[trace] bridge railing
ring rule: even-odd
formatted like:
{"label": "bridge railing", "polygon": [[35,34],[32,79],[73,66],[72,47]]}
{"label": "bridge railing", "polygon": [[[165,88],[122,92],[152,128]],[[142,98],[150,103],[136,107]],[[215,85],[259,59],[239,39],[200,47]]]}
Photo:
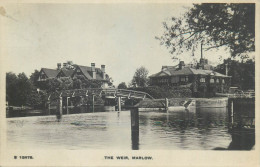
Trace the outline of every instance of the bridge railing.
{"label": "bridge railing", "polygon": [[114,96],[114,97],[118,96],[123,97],[140,99],[149,98],[153,99],[154,98],[147,93],[139,91],[129,90],[125,89],[107,88],[91,88],[87,89],[82,89],[66,90],[59,92],[54,92],[49,95],[53,97],[51,98],[60,97],[70,97],[83,96],[94,95],[103,96],[101,95],[110,96]]}

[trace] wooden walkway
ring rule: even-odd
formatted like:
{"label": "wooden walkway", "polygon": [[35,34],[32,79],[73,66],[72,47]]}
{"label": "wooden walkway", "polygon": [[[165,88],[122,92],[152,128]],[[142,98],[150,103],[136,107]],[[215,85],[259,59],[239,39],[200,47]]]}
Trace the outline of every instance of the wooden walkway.
{"label": "wooden walkway", "polygon": [[146,98],[155,99],[147,93],[139,91],[130,90],[124,89],[106,88],[90,88],[88,89],[81,89],[67,90],[59,91],[50,94],[48,99],[57,99],[61,97],[74,97],[93,96],[93,95],[98,96],[108,98],[122,97],[130,99],[144,99]]}

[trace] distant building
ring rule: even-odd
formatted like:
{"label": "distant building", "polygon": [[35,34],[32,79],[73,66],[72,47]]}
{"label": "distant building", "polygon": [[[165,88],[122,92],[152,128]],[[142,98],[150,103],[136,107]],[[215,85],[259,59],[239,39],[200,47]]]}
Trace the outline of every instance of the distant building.
{"label": "distant building", "polygon": [[57,63],[57,69],[53,69],[43,68],[40,70],[40,74],[38,78],[38,81],[46,81],[47,79],[58,78],[72,78],[72,79],[78,76],[83,76],[85,79],[90,80],[97,80],[101,81],[103,87],[107,87],[110,82],[111,84],[110,78],[108,74],[106,74],[105,67],[105,65],[101,65],[101,68],[97,68],[95,67],[95,63],[91,63],[91,67],[87,66],[77,65],[72,63],[72,61],[68,61],[65,63],[63,63],[63,67],[61,63]]}
{"label": "distant building", "polygon": [[79,76],[83,76],[85,79],[92,80],[98,80],[102,82],[104,87],[107,87],[109,82],[110,82],[110,78],[108,74],[106,74],[105,67],[105,65],[101,65],[101,68],[97,68],[95,67],[95,63],[91,63],[91,67],[87,66],[75,65],[75,69],[72,75],[72,78]]}
{"label": "distant building", "polygon": [[59,73],[59,70],[55,69],[42,68],[39,73],[38,81],[46,81],[48,79],[56,78],[58,73]]}
{"label": "distant building", "polygon": [[161,71],[157,73],[150,76],[151,81],[151,85],[155,85],[160,86],[164,85],[171,86],[185,86],[190,88],[192,92],[195,97],[203,97],[210,96],[215,93],[218,92],[223,93],[228,92],[228,90],[230,86],[230,78],[232,77],[222,74],[221,74],[212,70],[213,68],[212,66],[208,65],[208,60],[206,59],[201,58],[200,62],[194,67],[191,65],[186,66],[184,62],[185,61],[180,61],[180,63],[176,66],[162,66],[162,67]]}

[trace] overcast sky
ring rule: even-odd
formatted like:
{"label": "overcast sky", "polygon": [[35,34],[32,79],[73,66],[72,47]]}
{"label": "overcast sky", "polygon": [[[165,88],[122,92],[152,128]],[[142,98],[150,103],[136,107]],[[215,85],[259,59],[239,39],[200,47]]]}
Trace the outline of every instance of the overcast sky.
{"label": "overcast sky", "polygon": [[[159,41],[155,39],[155,36],[160,36],[163,32],[162,22],[168,20],[173,16],[178,16],[189,8],[192,4],[97,4],[79,4],[75,5],[67,4],[15,4],[13,5],[4,6],[6,13],[6,17],[0,16],[4,22],[5,26],[4,32],[5,36],[5,59],[6,71],[11,71],[17,74],[24,71],[28,76],[36,69],[40,70],[42,67],[55,69],[58,62],[62,63],[70,60],[76,64],[89,66],[93,62],[99,68],[101,64],[105,64],[107,73],[113,78],[115,86],[122,82],[129,83],[136,69],[141,66],[147,67],[150,75],[160,71],[162,65],[174,65],[178,63],[173,61],[169,52],[165,46],[161,46]],[[204,52],[204,56],[211,62],[216,63],[224,61],[219,59],[219,55],[223,58],[230,56],[228,52],[218,51],[212,51]],[[187,63],[192,60],[190,51],[183,54],[183,60]],[[195,57],[199,61],[200,54],[200,50],[195,51]]]}

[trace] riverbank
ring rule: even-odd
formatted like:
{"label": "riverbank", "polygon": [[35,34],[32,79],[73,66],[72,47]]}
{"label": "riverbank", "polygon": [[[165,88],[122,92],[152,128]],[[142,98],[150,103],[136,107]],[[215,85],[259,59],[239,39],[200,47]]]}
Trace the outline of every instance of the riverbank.
{"label": "riverbank", "polygon": [[[221,97],[217,98],[172,98],[168,99],[168,106],[166,107],[181,107],[188,108],[192,106],[198,108],[220,108],[227,107],[228,105],[228,98],[224,97]],[[166,99],[146,99],[137,104],[136,107],[141,108],[151,108],[164,109],[166,106]]]}

